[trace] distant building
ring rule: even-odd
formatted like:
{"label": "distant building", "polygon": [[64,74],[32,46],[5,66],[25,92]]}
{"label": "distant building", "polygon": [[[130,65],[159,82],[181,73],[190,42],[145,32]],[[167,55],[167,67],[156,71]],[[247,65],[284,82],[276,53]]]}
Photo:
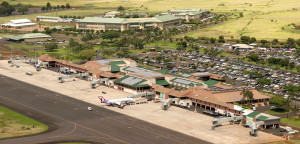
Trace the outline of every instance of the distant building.
{"label": "distant building", "polygon": [[254,47],[252,46],[250,46],[246,44],[234,44],[236,45],[232,45],[231,47],[233,50],[246,51],[252,50]]}
{"label": "distant building", "polygon": [[6,36],[6,39],[10,41],[21,42],[32,42],[41,41],[45,41],[49,39],[53,39],[53,37],[49,35],[41,33],[28,33],[30,34],[14,35]]}
{"label": "distant building", "polygon": [[90,17],[86,17],[80,21],[76,22],[76,28],[79,29],[83,29],[106,30],[118,30],[122,31],[130,29],[141,29],[157,27],[161,29],[167,28],[171,28],[177,25],[181,24],[181,19],[171,15],[162,15],[164,16],[160,16],[149,18],[108,18]]}
{"label": "distant building", "polygon": [[185,20],[189,21],[189,19],[198,19],[203,17],[203,15],[208,13],[208,11],[200,9],[176,9],[172,10],[168,10],[168,14],[171,15],[178,17],[182,19],[187,19]]}
{"label": "distant building", "polygon": [[37,16],[35,19],[35,21],[39,21],[50,22],[58,22],[63,18],[57,17],[43,16]]}
{"label": "distant building", "polygon": [[34,19],[37,21],[50,22],[57,22],[66,23],[70,23],[75,22],[75,19],[73,18],[63,18],[57,17],[43,16],[38,16]]}
{"label": "distant building", "polygon": [[4,28],[12,28],[19,29],[27,27],[31,27],[36,26],[36,23],[31,22],[31,20],[27,19],[19,19],[15,20],[11,20],[5,23],[6,24],[1,24],[1,27]]}
{"label": "distant building", "polygon": [[112,11],[107,13],[106,12],[105,17],[110,17],[114,18],[115,17],[119,17],[120,16],[120,12],[114,11]]}

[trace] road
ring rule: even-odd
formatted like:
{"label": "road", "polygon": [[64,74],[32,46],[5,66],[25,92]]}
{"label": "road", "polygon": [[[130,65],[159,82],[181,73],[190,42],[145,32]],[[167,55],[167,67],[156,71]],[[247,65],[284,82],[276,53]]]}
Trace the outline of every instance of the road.
{"label": "road", "polygon": [[[50,127],[49,130],[43,133],[30,136],[0,140],[0,143],[11,144],[19,144],[46,143],[60,141],[87,141],[95,143],[135,143],[139,144],[154,143],[169,143],[176,144],[189,143],[206,144],[208,142],[162,127],[119,113],[75,99],[65,96],[55,92],[32,85],[0,75],[0,104],[39,121],[46,124]],[[95,111],[88,111],[87,107],[91,105]]]}

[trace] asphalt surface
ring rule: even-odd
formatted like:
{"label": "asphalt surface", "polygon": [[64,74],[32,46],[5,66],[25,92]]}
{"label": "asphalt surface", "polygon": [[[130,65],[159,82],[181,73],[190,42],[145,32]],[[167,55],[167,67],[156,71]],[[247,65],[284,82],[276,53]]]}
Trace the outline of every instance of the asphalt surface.
{"label": "asphalt surface", "polygon": [[[97,143],[134,143],[138,144],[155,143],[181,144],[186,143],[199,143],[203,144],[210,143],[205,141],[156,125],[116,112],[78,100],[65,96],[55,92],[32,85],[0,75],[0,105],[2,105],[48,125],[49,126],[49,130],[40,134],[34,135],[0,140],[0,143],[7,144],[22,144],[45,143],[49,143],[57,141],[87,141]],[[92,106],[94,111],[88,111],[86,107]]]}

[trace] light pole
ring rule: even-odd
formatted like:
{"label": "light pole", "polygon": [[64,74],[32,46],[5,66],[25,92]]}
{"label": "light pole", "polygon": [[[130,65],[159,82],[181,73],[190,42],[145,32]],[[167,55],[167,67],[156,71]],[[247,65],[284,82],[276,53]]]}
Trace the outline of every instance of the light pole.
{"label": "light pole", "polygon": [[195,98],[194,96],[195,102],[195,109],[194,111],[196,114],[197,110],[196,109],[197,105],[196,101],[196,97],[198,97],[197,93],[195,96],[194,94]]}
{"label": "light pole", "polygon": [[36,64],[36,60],[37,62],[36,57],[36,53],[37,49],[35,48],[34,47],[35,55],[35,66]]}

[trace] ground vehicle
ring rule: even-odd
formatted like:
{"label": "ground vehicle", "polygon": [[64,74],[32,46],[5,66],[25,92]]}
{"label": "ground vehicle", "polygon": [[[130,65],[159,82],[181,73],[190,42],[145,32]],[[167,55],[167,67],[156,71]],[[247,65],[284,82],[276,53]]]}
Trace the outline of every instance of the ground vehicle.
{"label": "ground vehicle", "polygon": [[74,73],[68,69],[64,68],[60,68],[62,69],[59,69],[59,72],[66,74],[69,74]]}

